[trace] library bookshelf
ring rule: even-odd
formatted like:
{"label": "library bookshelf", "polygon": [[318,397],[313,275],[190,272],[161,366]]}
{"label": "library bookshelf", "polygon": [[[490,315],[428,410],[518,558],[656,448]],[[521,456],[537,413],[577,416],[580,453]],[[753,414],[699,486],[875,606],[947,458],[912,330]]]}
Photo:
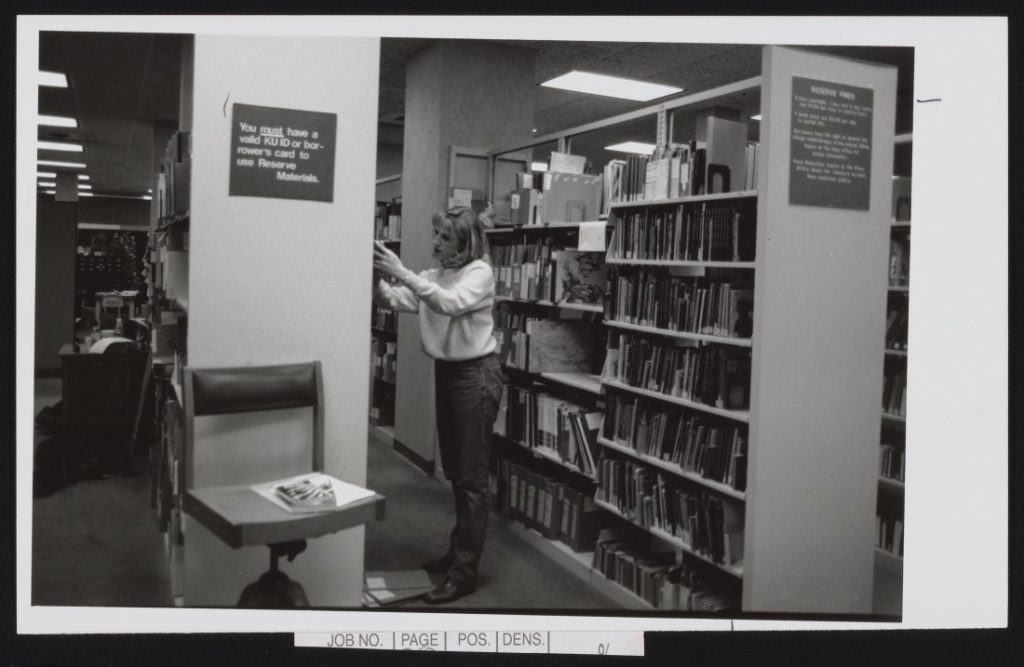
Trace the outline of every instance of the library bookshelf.
{"label": "library bookshelf", "polygon": [[[600,460],[615,460],[660,488],[675,487],[741,521],[731,537],[742,537],[742,557],[731,560],[683,539],[683,526],[666,531],[664,518],[638,520],[651,506],[626,509],[608,500],[599,481],[595,503],[611,524],[632,526],[638,551],[675,551],[677,562],[703,568],[738,587],[733,612],[870,614],[876,564],[893,560],[872,546],[877,494],[883,485],[899,494],[900,482],[879,481],[878,456],[862,444],[877,440],[881,374],[887,358],[904,361],[906,354],[882,349],[882,322],[868,315],[906,286],[889,287],[883,272],[870,269],[884,265],[891,231],[890,208],[895,91],[895,69],[781,47],[764,47],[761,76],[650,108],[652,113],[699,114],[721,98],[743,92],[759,95],[763,121],[756,153],[757,186],[736,192],[612,202],[608,208],[609,247],[604,266],[620,275],[719,281],[726,279],[752,286],[753,308],[750,334],[626,319],[613,314],[614,303],[606,302],[600,327],[611,351],[626,338],[650,354],[699,354],[712,348],[725,368],[733,358],[748,359],[748,369],[729,405],[638,374],[631,378],[606,360],[599,385],[591,380],[583,391],[596,397],[605,417],[595,442]],[[794,91],[801,76],[848,91],[871,89],[874,97],[863,107],[874,119],[866,139],[870,175],[860,182],[858,206],[801,203],[804,195],[790,187],[803,168],[792,152],[800,96]],[[657,414],[738,434],[744,480],[727,483],[644,452],[631,441],[610,437],[611,405],[617,401]],[[637,247],[624,254],[619,229],[707,210],[742,211],[740,224],[752,225],[754,256],[685,253]],[[491,230],[491,239],[560,232],[539,227]],[[901,427],[906,418],[883,414],[884,421]],[[524,149],[518,146],[492,152],[492,156]],[[608,126],[629,119],[608,119]]]}

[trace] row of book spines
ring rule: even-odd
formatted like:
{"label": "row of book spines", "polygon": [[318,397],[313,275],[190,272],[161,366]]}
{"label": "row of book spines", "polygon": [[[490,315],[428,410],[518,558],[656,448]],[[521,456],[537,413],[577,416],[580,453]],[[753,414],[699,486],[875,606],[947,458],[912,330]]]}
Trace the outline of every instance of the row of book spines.
{"label": "row of book spines", "polygon": [[629,590],[653,608],[664,611],[696,611],[719,612],[738,608],[738,599],[708,586],[702,582],[703,569],[692,565],[692,560],[684,555],[682,564],[676,564],[674,552],[646,554],[639,551],[635,544],[606,529],[598,538],[595,548],[593,568],[610,580]]}
{"label": "row of book spines", "polygon": [[906,397],[907,393],[906,376],[905,372],[900,371],[887,373],[884,379],[882,406],[883,411],[891,415],[906,417]]}
{"label": "row of book spines", "polygon": [[[602,260],[600,269],[586,271],[585,289],[577,289],[570,295],[565,294],[567,277],[563,275],[579,253],[572,251],[552,251],[550,247],[538,245],[527,246],[519,245],[492,248],[492,263],[495,279],[495,295],[520,299],[560,302],[567,296],[575,303],[603,304],[607,279]],[[520,255],[505,249],[521,249],[528,251]],[[600,253],[587,253],[594,256]]]}
{"label": "row of book spines", "polygon": [[902,307],[890,309],[887,316],[886,331],[886,349],[907,351],[908,331],[908,325],[909,321],[907,309],[905,305]]}
{"label": "row of book spines", "polygon": [[903,557],[903,531],[904,525],[902,519],[876,515],[876,523],[875,546],[891,554]]}
{"label": "row of book spines", "polygon": [[705,192],[706,147],[693,142],[688,146],[657,147],[650,156],[634,155],[612,164],[613,171],[610,180],[613,190],[607,198],[612,202],[647,200],[701,194]]}
{"label": "row of book spines", "polygon": [[593,476],[596,468],[595,455],[597,430],[590,425],[600,413],[585,408],[533,389],[509,386],[503,394],[498,413],[504,420],[500,434],[527,447],[544,449],[557,454],[561,461],[574,465],[585,474]]}
{"label": "row of book spines", "polygon": [[385,331],[393,332],[397,331],[397,325],[398,317],[396,312],[381,307],[373,303],[371,322],[371,327],[377,329]]}
{"label": "row of book spines", "polygon": [[738,491],[746,491],[747,440],[743,428],[736,426],[715,427],[696,417],[686,417],[657,410],[641,409],[637,404],[612,397],[613,407],[609,408],[605,424],[605,437],[638,453],[677,465],[681,471],[694,473],[706,479],[728,485]]}
{"label": "row of book spines", "polygon": [[694,552],[700,554],[721,565],[732,566],[743,562],[743,525],[742,512],[729,501],[724,501],[705,492],[687,492],[668,484],[661,472],[653,472],[642,464],[604,457],[599,463],[597,498],[616,507],[625,518],[645,528],[656,528],[677,538]]}
{"label": "row of book spines", "polygon": [[375,240],[385,240],[387,241],[400,240],[401,236],[401,216],[392,215],[386,218],[380,219],[375,219],[374,228],[374,236]]}
{"label": "row of book spines", "polygon": [[679,261],[754,261],[756,230],[754,215],[744,214],[731,203],[714,203],[702,202],[699,214],[692,207],[680,205],[673,211],[656,211],[644,210],[626,214],[614,219],[608,257],[624,259],[668,260]]}
{"label": "row of book spines", "polygon": [[163,405],[164,412],[161,436],[162,448],[160,466],[161,470],[156,497],[156,518],[161,532],[167,533],[169,544],[181,544],[183,539],[182,505],[180,492],[183,487],[182,457],[184,453],[184,423],[181,405],[172,397],[166,400]]}
{"label": "row of book spines", "polygon": [[730,283],[712,283],[701,286],[697,278],[686,280],[679,278],[647,280],[635,277],[619,277],[614,283],[612,318],[620,322],[674,331],[729,337],[749,337],[752,331],[753,291],[750,287],[735,287]]}
{"label": "row of book spines", "polygon": [[901,447],[886,444],[882,444],[880,448],[880,476],[901,482],[905,482],[905,450]]}
{"label": "row of book spines", "polygon": [[636,337],[622,335],[617,343],[610,335],[605,367],[609,379],[634,387],[722,409],[743,409],[749,407],[750,355],[749,350],[730,350],[723,346],[707,345],[686,348],[657,345]]}
{"label": "row of book spines", "polygon": [[499,486],[498,496],[499,508],[503,514],[519,521],[541,533],[547,539],[560,540],[574,550],[579,551],[590,549],[596,537],[600,519],[600,512],[594,504],[592,495],[573,486],[566,481],[542,475],[523,466],[499,457],[498,462]]}

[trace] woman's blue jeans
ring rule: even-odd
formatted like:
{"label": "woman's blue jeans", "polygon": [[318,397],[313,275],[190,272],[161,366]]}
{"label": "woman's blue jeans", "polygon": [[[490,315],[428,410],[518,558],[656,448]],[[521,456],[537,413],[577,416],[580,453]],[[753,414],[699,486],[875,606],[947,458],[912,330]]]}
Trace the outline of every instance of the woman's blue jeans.
{"label": "woman's blue jeans", "polygon": [[490,439],[503,389],[499,360],[495,353],[476,359],[452,362],[436,360],[435,365],[435,395],[436,417],[442,466],[446,478],[451,482],[455,500],[456,522],[451,534],[448,558],[453,562],[448,575],[459,584],[474,584],[486,534],[490,502],[488,459]]}

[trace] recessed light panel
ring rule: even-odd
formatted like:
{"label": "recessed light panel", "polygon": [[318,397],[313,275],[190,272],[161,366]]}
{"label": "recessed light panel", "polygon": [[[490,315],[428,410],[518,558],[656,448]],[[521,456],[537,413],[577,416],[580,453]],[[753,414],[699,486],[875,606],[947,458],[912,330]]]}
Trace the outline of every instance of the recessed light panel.
{"label": "recessed light panel", "polygon": [[632,141],[628,141],[617,144],[606,146],[604,150],[632,153],[644,155],[650,155],[657,146],[653,144]]}
{"label": "recessed light panel", "polygon": [[38,82],[40,86],[67,88],[68,86],[66,76],[62,73],[43,71],[38,71]]}
{"label": "recessed light panel", "polygon": [[73,169],[83,169],[87,167],[85,163],[45,160],[41,159],[36,161],[38,165],[43,166],[55,167]]}
{"label": "recessed light panel", "polygon": [[40,150],[49,150],[73,152],[82,152],[83,148],[80,144],[66,143],[62,142],[38,141],[36,146]]}
{"label": "recessed light panel", "polygon": [[46,115],[38,115],[38,124],[42,126],[48,126],[74,128],[78,127],[76,119],[70,117]]}
{"label": "recessed light panel", "polygon": [[646,101],[681,92],[682,88],[653,83],[598,74],[576,71],[554,78],[539,85],[590,94],[600,95],[638,101]]}

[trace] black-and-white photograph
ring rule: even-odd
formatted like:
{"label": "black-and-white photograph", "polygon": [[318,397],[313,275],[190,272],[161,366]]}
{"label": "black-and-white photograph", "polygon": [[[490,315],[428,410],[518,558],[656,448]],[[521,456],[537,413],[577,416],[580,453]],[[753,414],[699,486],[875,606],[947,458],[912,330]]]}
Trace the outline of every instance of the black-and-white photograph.
{"label": "black-and-white photograph", "polygon": [[[784,620],[898,624],[905,618],[904,542],[916,533],[906,501],[930,460],[907,445],[918,407],[910,332],[921,335],[911,294],[913,232],[928,201],[915,178],[915,120],[934,110],[914,73],[921,57],[910,41],[721,40],[722,32],[660,38],[537,35],[400,31],[375,37],[319,31],[99,29],[94,19],[81,28],[38,29],[22,58],[38,58],[33,274],[18,273],[34,305],[33,352],[18,357],[30,378],[32,426],[19,431],[18,456],[31,458],[29,605],[34,608],[354,610],[383,617],[378,628],[414,611],[420,623],[440,612],[633,618],[637,620]],[[548,647],[549,636],[493,632],[470,638],[487,650]]]}

